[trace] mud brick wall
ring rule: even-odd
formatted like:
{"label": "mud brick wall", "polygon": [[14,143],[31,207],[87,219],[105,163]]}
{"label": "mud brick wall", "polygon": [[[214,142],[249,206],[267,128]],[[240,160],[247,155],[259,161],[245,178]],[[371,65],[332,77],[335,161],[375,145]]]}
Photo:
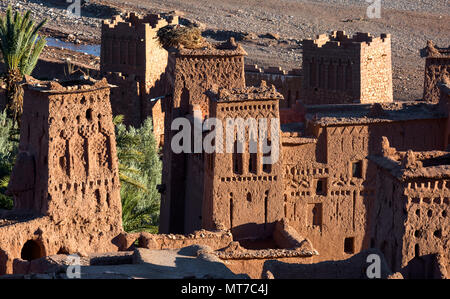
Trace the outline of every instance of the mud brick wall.
{"label": "mud brick wall", "polygon": [[280,102],[280,109],[289,108],[293,107],[295,105],[296,101],[300,99],[300,91],[303,78],[303,74],[301,69],[284,70],[279,67],[274,67],[260,68],[256,65],[245,65],[245,77],[247,86],[259,86],[262,81],[266,81],[270,85],[274,85],[278,91],[284,96],[284,100]]}
{"label": "mud brick wall", "polygon": [[433,103],[437,103],[440,98],[440,93],[439,84],[443,82],[445,78],[450,78],[450,50],[446,57],[443,55],[438,57],[430,56],[426,58],[425,67],[424,92],[423,97],[425,101]]}
{"label": "mud brick wall", "polygon": [[[241,155],[234,150],[234,153],[216,153],[212,155],[210,165],[206,168],[203,216],[203,228],[214,229],[221,226],[231,230],[235,239],[254,238],[263,238],[272,235],[275,223],[282,218],[282,207],[280,197],[282,188],[281,173],[281,160],[274,161],[274,163],[266,167],[261,164],[263,154],[259,149],[257,153],[250,153],[248,138],[244,143],[244,151]],[[242,89],[224,90],[213,97],[213,116],[222,121],[222,126],[226,128],[226,119],[231,118],[254,118],[257,122],[262,118],[267,119],[269,132],[273,118],[279,119],[279,111],[278,104],[282,97],[274,88],[261,85],[261,87],[249,87]],[[223,140],[215,140],[216,144],[223,144],[225,150],[229,146],[224,135]],[[248,137],[251,131],[251,127],[245,127],[244,134]],[[271,141],[278,137],[268,132],[268,137]],[[237,135],[238,129],[233,133]]]}
{"label": "mud brick wall", "polygon": [[229,88],[245,88],[244,59],[245,52],[240,46],[235,49],[225,50],[216,49],[196,50],[184,49],[176,54],[175,63],[173,104],[175,109],[179,108],[182,115],[192,112],[192,107],[197,106],[202,110],[203,115],[209,115],[209,99],[205,93],[214,86]]}
{"label": "mud brick wall", "polygon": [[299,99],[298,101],[295,102],[291,108],[280,108],[280,120],[281,124],[297,123],[301,122],[305,122],[306,109]]}
{"label": "mud brick wall", "polygon": [[405,278],[439,278],[434,267],[436,263],[434,255],[440,255],[447,266],[450,256],[447,246],[449,242],[449,225],[448,215],[450,211],[450,199],[449,180],[444,178],[411,178],[401,179],[393,176],[390,168],[386,167],[390,162],[378,163],[377,184],[378,191],[374,211],[379,211],[376,215],[372,224],[372,246],[381,249],[389,265],[393,271],[401,271]]}
{"label": "mud brick wall", "polygon": [[391,39],[390,35],[382,34],[380,38],[373,38],[368,42],[361,44],[361,94],[360,103],[393,102],[392,64]]}
{"label": "mud brick wall", "polygon": [[111,20],[103,21],[102,28],[101,61],[101,72],[120,72],[128,75],[135,74],[139,81],[154,83],[156,74],[161,73],[159,69],[164,68],[164,56],[167,61],[167,52],[159,46],[157,39],[155,39],[158,29],[172,23],[178,23],[177,18],[169,20],[162,18],[158,15],[149,15],[142,18],[129,13],[126,17],[116,16]]}
{"label": "mud brick wall", "polygon": [[231,233],[227,231],[212,231],[200,230],[187,235],[165,234],[158,234],[158,235],[146,233],[141,233],[139,240],[139,246],[150,249],[176,249],[194,245],[202,245],[210,247],[212,250],[216,250],[224,248],[230,244],[233,240],[233,237]]}
{"label": "mud brick wall", "polygon": [[[283,217],[303,236],[309,239],[321,255],[334,259],[347,258],[350,254],[369,248],[370,244],[368,225],[372,221],[371,214],[378,189],[376,185],[376,168],[368,160],[368,156],[379,152],[381,137],[388,134],[393,145],[403,150],[411,149],[426,150],[442,148],[444,121],[441,119],[413,120],[398,122],[328,126],[315,128],[310,123],[307,129],[316,140],[309,142],[305,139],[283,141],[282,157],[283,167]],[[434,133],[426,134],[425,131]]]}
{"label": "mud brick wall", "polygon": [[164,17],[154,14],[139,17],[134,14],[129,14],[123,18],[117,15],[111,20],[104,21],[102,28],[101,63],[101,74],[118,73],[137,82],[121,82],[117,80],[119,87],[119,91],[115,92],[126,96],[133,100],[129,101],[123,95],[114,100],[113,107],[117,106],[116,110],[125,116],[126,123],[138,126],[149,116],[153,117],[154,134],[158,143],[162,145],[164,122],[164,113],[162,105],[156,101],[172,93],[173,81],[172,70],[169,65],[169,53],[158,43],[157,34],[159,29],[169,24],[178,24],[177,16]]}

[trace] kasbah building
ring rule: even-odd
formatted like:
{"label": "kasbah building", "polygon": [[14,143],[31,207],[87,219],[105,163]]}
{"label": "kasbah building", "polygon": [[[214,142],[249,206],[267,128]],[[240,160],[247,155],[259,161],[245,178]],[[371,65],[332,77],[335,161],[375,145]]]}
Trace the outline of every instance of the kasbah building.
{"label": "kasbah building", "polygon": [[[349,36],[340,31],[303,41],[303,64],[288,71],[273,67],[265,69],[245,64],[246,51],[233,40],[196,49],[182,47],[163,49],[156,38],[157,30],[169,24],[177,24],[178,16],[130,14],[104,22],[102,27],[101,66],[98,80],[88,79],[75,82],[43,82],[30,79],[25,91],[23,118],[20,137],[20,151],[8,189],[14,197],[14,211],[0,211],[0,274],[20,273],[35,266],[34,261],[45,256],[80,252],[103,253],[128,250],[138,238],[141,247],[156,249],[179,248],[194,244],[205,245],[235,273],[246,273],[255,278],[267,276],[295,278],[295,266],[313,265],[329,264],[337,266],[365,252],[379,252],[393,277],[449,278],[450,241],[449,228],[450,174],[450,154],[447,150],[450,140],[449,99],[450,49],[436,47],[430,42],[426,49],[424,100],[398,103],[393,97],[391,49],[391,37],[388,33],[376,37],[364,32]],[[147,116],[152,116],[155,136],[162,148],[163,178],[159,188],[161,195],[160,234],[126,234],[122,228],[118,166],[112,115],[123,114],[127,124],[139,125]],[[225,125],[227,118],[279,119],[277,126],[280,156],[276,164],[261,164],[263,153],[249,153],[248,143],[244,144],[244,153],[173,153],[171,146],[172,137],[178,132],[171,129],[172,120],[183,117],[194,123],[194,112],[204,120],[215,117]],[[363,259],[345,264],[346,271],[363,271]],[[226,139],[214,141],[224,144]]]}

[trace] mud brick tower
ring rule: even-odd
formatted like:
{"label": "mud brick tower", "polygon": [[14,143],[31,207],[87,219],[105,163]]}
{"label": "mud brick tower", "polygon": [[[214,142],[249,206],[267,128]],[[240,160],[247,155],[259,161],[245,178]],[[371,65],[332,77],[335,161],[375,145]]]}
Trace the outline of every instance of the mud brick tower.
{"label": "mud brick tower", "polygon": [[[283,218],[283,208],[282,195],[283,191],[282,172],[280,127],[279,120],[279,102],[283,100],[283,96],[275,90],[275,86],[267,87],[264,80],[260,87],[247,87],[243,89],[222,89],[216,94],[212,95],[212,116],[222,122],[222,127],[233,135],[232,141],[227,139],[226,133],[222,134],[223,140],[216,139],[214,143],[223,145],[223,152],[207,154],[205,169],[205,181],[203,205],[203,227],[210,229],[224,228],[232,231],[234,239],[257,238],[263,239],[272,235],[275,222]],[[272,147],[272,151],[264,153],[260,147],[255,151],[250,150],[250,135],[254,135],[255,141],[262,139],[265,134],[269,143]],[[247,122],[244,126],[239,127],[237,123],[227,129],[228,120],[236,120],[240,118]],[[274,164],[263,164],[263,157],[272,155]],[[237,145],[240,141],[239,134],[243,134],[242,153],[237,150]],[[261,118],[267,121],[267,128],[259,127]],[[259,128],[253,126],[247,121],[253,119]],[[232,148],[233,152],[226,151],[227,147]]]}
{"label": "mud brick tower", "polygon": [[140,17],[132,13],[124,17],[116,16],[111,20],[105,20],[102,26],[101,63],[101,72],[111,84],[117,85],[119,88],[112,90],[111,100],[114,114],[121,114],[125,116],[125,123],[138,127],[150,115],[153,119],[154,130],[156,140],[160,141],[164,127],[164,115],[159,99],[171,92],[168,84],[171,72],[167,70],[168,64],[168,52],[160,46],[157,36],[158,30],[166,25],[178,23],[178,16],[164,16],[153,14]]}
{"label": "mud brick tower", "polygon": [[[122,231],[120,188],[114,129],[109,99],[111,86],[104,80],[95,82],[89,79],[75,82],[35,82],[26,86],[24,101],[24,112],[22,117],[19,152],[11,177],[8,190],[14,197],[14,210],[0,220],[0,272],[11,271],[11,262],[15,259],[30,260],[47,255],[59,253],[90,252],[105,252],[118,250],[111,240]],[[7,219],[21,219],[12,222]]]}
{"label": "mud brick tower", "polygon": [[446,79],[444,78],[450,79],[450,48],[441,48],[435,47],[431,41],[428,41],[427,47],[423,51],[422,55],[426,57],[425,68],[424,93],[423,97],[425,101],[432,103],[437,103],[440,98],[440,91],[439,84]]}
{"label": "mud brick tower", "polygon": [[393,102],[391,48],[391,38],[389,34],[384,34],[376,38],[367,33],[358,33],[351,37],[340,31],[335,31],[330,36],[320,35],[314,40],[303,40],[303,64],[304,80],[301,97],[305,105],[332,104],[368,103],[381,102]]}
{"label": "mud brick tower", "polygon": [[203,119],[210,115],[210,101],[206,93],[211,87],[236,88],[245,88],[244,57],[246,53],[241,46],[237,44],[232,39],[222,44],[214,45],[199,49],[182,48],[171,52],[169,59],[169,68],[173,69],[173,99],[163,101],[163,108],[165,112],[165,130],[163,156],[163,187],[160,220],[160,233],[175,232],[179,233],[188,232],[201,227],[203,188],[203,160],[194,158],[202,157],[201,153],[192,154],[188,153],[174,154],[171,148],[171,142],[173,135],[177,133],[171,130],[172,121],[180,116],[192,120],[194,110],[200,111]]}

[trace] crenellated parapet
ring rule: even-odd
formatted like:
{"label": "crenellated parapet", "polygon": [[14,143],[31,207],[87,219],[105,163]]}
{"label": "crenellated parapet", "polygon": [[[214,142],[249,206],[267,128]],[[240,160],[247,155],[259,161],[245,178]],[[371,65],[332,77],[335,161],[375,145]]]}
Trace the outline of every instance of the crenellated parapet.
{"label": "crenellated parapet", "polygon": [[124,17],[120,16],[114,16],[112,20],[103,21],[102,28],[101,61],[101,72],[121,72],[127,74],[135,74],[139,80],[146,81],[153,81],[153,74],[152,67],[159,65],[164,65],[164,56],[167,60],[167,52],[160,46],[156,37],[159,29],[170,24],[178,24],[178,16],[164,16],[152,14],[141,17],[131,12]]}

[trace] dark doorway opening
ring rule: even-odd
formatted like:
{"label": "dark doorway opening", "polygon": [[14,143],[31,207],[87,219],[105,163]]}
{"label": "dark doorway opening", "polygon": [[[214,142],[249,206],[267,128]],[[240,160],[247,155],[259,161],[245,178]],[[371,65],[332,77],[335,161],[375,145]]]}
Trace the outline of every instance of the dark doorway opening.
{"label": "dark doorway opening", "polygon": [[21,252],[21,259],[29,261],[37,259],[45,256],[45,253],[43,245],[38,241],[36,240],[28,240],[24,245]]}

